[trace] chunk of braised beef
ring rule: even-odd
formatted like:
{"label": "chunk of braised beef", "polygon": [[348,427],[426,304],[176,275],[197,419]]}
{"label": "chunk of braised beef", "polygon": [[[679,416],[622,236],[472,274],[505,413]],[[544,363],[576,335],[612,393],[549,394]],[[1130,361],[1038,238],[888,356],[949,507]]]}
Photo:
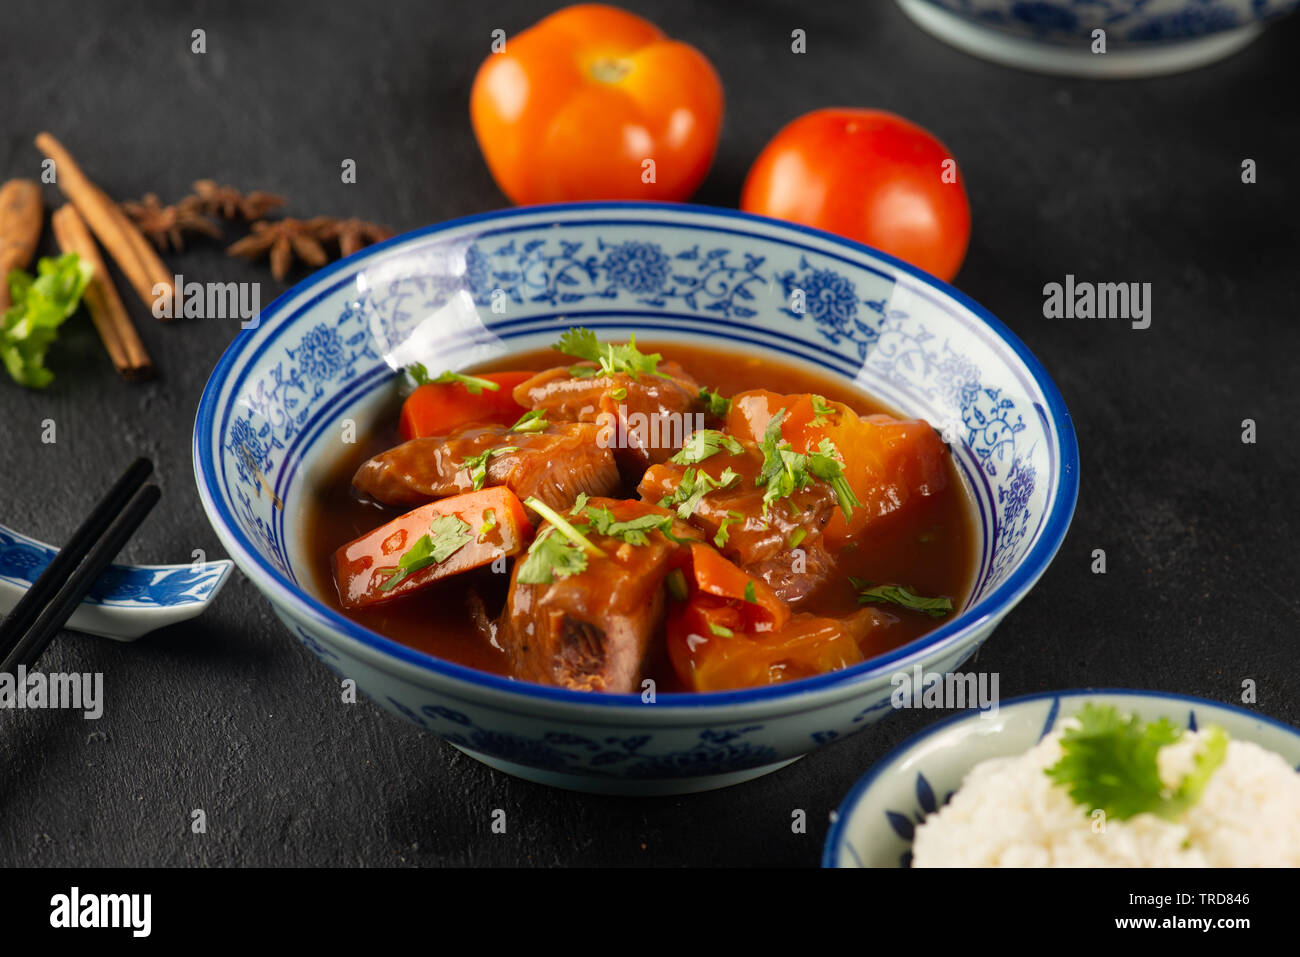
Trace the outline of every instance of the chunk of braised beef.
{"label": "chunk of braised beef", "polygon": [[722,451],[695,465],[664,462],[646,470],[637,491],[647,502],[662,503],[671,508],[686,504],[681,483],[704,472],[716,483],[729,469],[738,477],[725,487],[711,490],[697,500],[685,520],[695,527],[727,557],[751,575],[763,579],[784,602],[797,603],[811,595],[834,574],[834,558],[826,546],[822,532],[837,507],[837,498],[829,486],[819,480],[786,498],[772,502],[764,515],[764,488],[755,485],[764,457],[754,445],[742,443],[743,451],[735,454]]}
{"label": "chunk of braised beef", "polygon": [[553,509],[568,509],[580,494],[605,495],[617,490],[620,478],[611,450],[599,442],[595,423],[562,422],[549,425],[544,431],[517,433],[500,426],[474,426],[445,437],[415,438],[372,458],[359,467],[352,481],[360,493],[387,505],[412,505],[486,486],[505,485],[522,500],[534,496]]}
{"label": "chunk of braised beef", "polygon": [[[578,690],[637,694],[653,654],[664,615],[665,581],[681,546],[659,531],[652,530],[643,544],[634,544],[621,537],[587,531],[587,537],[605,556],[588,555],[583,570],[565,577],[557,574],[550,583],[527,583],[519,580],[524,561],[516,562],[497,638],[511,659],[513,675],[519,679]],[[608,509],[620,523],[650,515],[668,517],[670,512],[640,501],[595,498],[588,502],[588,508]],[[678,532],[688,536],[691,530],[675,522]],[[549,523],[539,528],[538,535],[548,535]],[[582,514],[570,520],[581,524]]]}
{"label": "chunk of braised beef", "polygon": [[704,426],[699,384],[678,364],[670,361],[659,364],[659,374],[640,373],[636,378],[626,373],[575,375],[574,370],[599,370],[595,363],[586,362],[545,370],[522,383],[513,391],[516,403],[545,413],[549,420],[595,422],[603,425],[603,442],[613,449],[625,473],[633,482],[648,464],[666,460],[681,448],[693,430]]}

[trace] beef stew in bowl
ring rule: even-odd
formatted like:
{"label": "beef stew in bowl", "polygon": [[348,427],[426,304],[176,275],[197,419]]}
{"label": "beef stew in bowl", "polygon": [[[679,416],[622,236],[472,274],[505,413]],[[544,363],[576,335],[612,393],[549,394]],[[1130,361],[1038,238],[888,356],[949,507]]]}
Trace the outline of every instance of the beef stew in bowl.
{"label": "beef stew in bowl", "polygon": [[570,329],[552,349],[522,353],[469,372],[412,370],[401,413],[340,462],[315,489],[307,521],[319,595],[357,623],[438,658],[516,679],[591,692],[716,691],[780,683],[850,667],[923,636],[964,605],[976,559],[970,500],[941,437],[923,420],[897,418],[854,388],[787,364],[672,343],[603,342],[587,329]]}
{"label": "beef stew in bowl", "polygon": [[[723,787],[775,770],[890,715],[894,678],[919,666],[929,672],[955,671],[1044,574],[1069,525],[1078,487],[1078,453],[1068,410],[1042,366],[1002,323],[962,294],[874,250],[829,235],[723,209],[613,202],[509,210],[438,224],[372,248],[321,271],[267,306],[258,325],[240,332],[206,384],[195,421],[194,463],[200,499],[223,546],[292,634],[337,679],[395,716],[506,772],[554,786],[621,794],[674,794]],[[585,384],[567,370],[599,359],[561,355],[552,348],[573,326],[591,328],[600,344],[662,353],[655,399],[690,400],[690,418],[662,422],[668,437],[644,432],[626,400],[623,442],[617,413],[609,437],[613,487],[586,490],[591,508],[552,510],[605,552],[599,533],[662,508],[675,513],[700,491],[693,485],[682,501],[658,506],[688,478],[704,485],[691,513],[705,542],[674,546],[681,576],[665,576],[663,632],[655,632],[645,661],[607,655],[587,690],[551,682],[540,670],[556,658],[543,654],[508,664],[483,632],[503,627],[511,580],[549,520],[524,500],[551,495],[543,472],[523,496],[497,482],[528,456],[467,431],[511,430],[520,451],[565,427],[577,436]],[[973,558],[953,547],[942,560],[968,563],[968,576],[930,577],[925,541],[886,535],[804,600],[796,594],[813,562],[783,581],[760,555],[747,572],[726,551],[745,534],[727,497],[753,493],[739,485],[711,487],[737,461],[720,438],[721,451],[698,463],[672,463],[684,424],[724,432],[727,416],[710,419],[711,408],[755,390],[808,400],[788,413],[792,423],[817,397],[938,427],[967,504],[948,503],[969,534]],[[791,610],[814,618],[848,618],[852,637],[876,613],[896,616],[921,635],[849,667],[769,683],[763,656],[747,656],[699,675],[728,690],[681,691],[668,643],[669,618],[702,562],[705,577],[737,567],[741,586],[724,575],[711,593],[747,628],[766,596],[761,582]],[[363,463],[423,435],[437,439],[464,422],[460,401],[489,410],[479,425],[465,427],[467,443],[449,451],[451,489],[429,486],[401,504],[381,507],[355,498],[352,480]],[[816,460],[781,432],[801,470],[816,475],[789,495],[802,508],[806,497],[829,516],[823,539],[859,531],[850,523],[890,500],[853,484],[851,456]],[[400,531],[410,543],[385,556],[380,577],[357,577],[358,602],[345,609],[329,560],[343,545]],[[403,382],[415,360],[447,401],[403,402],[415,384]],[[553,592],[560,612],[597,625],[578,607],[574,575]],[[838,462],[854,495],[853,518],[843,519],[831,467]],[[715,617],[694,617],[685,635],[714,636],[709,624],[741,630]],[[597,634],[590,628],[559,628],[576,654]],[[551,532],[535,554],[538,565],[571,539]],[[496,500],[455,503],[480,477]],[[442,388],[459,375],[490,381],[499,388]],[[544,372],[522,414],[514,390]],[[642,668],[639,694],[607,689]],[[709,392],[692,398],[669,363]],[[902,599],[917,605],[858,603],[861,597]],[[765,430],[735,440],[762,447]],[[449,553],[469,527],[476,541]],[[605,458],[590,442],[579,442],[596,460]]]}

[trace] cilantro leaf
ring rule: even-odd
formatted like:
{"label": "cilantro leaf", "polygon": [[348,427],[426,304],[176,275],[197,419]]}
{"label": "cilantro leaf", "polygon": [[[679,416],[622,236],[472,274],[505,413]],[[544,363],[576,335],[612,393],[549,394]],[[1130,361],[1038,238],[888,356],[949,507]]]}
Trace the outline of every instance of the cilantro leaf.
{"label": "cilantro leaf", "polygon": [[[658,371],[657,367],[663,356],[657,353],[644,354],[635,346],[635,335],[630,335],[627,344],[600,343],[593,331],[585,328],[569,328],[552,348],[567,356],[595,363],[599,366],[599,373],[606,375],[626,374],[637,380],[642,373],[667,377]],[[597,370],[587,369],[582,372],[574,371],[583,367],[574,367],[569,370],[571,375],[582,378],[597,374]]]}
{"label": "cilantro leaf", "polygon": [[730,454],[741,454],[744,449],[739,441],[719,430],[697,429],[692,432],[680,451],[673,455],[669,461],[675,464],[696,464],[724,450]]}
{"label": "cilantro leaf", "polygon": [[416,572],[444,561],[474,538],[469,525],[456,515],[445,515],[433,520],[429,527],[430,531],[422,536],[398,558],[398,567],[389,570],[391,574],[380,587],[380,591],[387,592]]}
{"label": "cilantro leaf", "polygon": [[713,540],[716,547],[723,548],[727,543],[729,539],[729,526],[742,523],[746,520],[744,514],[738,511],[731,510],[722,519]]}
{"label": "cilantro leaf", "polygon": [[858,604],[880,603],[897,605],[938,618],[950,613],[953,609],[952,599],[945,597],[925,597],[916,594],[904,586],[887,584],[874,585],[866,580],[850,577],[849,581],[858,594]]}
{"label": "cilantro leaf", "polygon": [[58,327],[75,312],[83,294],[93,275],[93,267],[74,253],[68,253],[56,258],[42,258],[37,264],[37,274],[35,278],[19,269],[11,270],[6,279],[10,290],[11,304],[0,317],[0,357],[13,380],[25,386],[44,389],[54,378],[45,365],[47,349],[56,340]]}
{"label": "cilantro leaf", "polygon": [[482,489],[486,481],[488,463],[490,458],[519,450],[519,447],[512,447],[508,446],[494,449],[488,449],[478,454],[465,459],[460,465],[460,469],[469,471],[473,490],[477,491]]}
{"label": "cilantro leaf", "polygon": [[459,373],[450,370],[446,370],[438,376],[431,378],[424,363],[414,362],[405,367],[407,372],[417,385],[436,384],[449,384],[458,383],[464,385],[468,392],[473,395],[480,395],[484,390],[499,391],[500,384],[487,379]]}
{"label": "cilantro leaf", "polygon": [[[814,478],[827,482],[835,493],[840,508],[846,518],[851,517],[853,509],[861,506],[846,478],[838,449],[829,439],[823,438],[816,450],[806,454],[794,452],[791,444],[783,439],[781,426],[786,410],[781,409],[769,420],[761,447],[764,460],[754,484],[765,487],[763,502],[763,514],[767,515],[772,504],[781,499],[788,499],[795,492],[807,487]],[[788,505],[797,515],[799,508],[792,499]]]}
{"label": "cilantro leaf", "polygon": [[839,506],[846,519],[851,518],[854,507],[861,507],[861,503],[856,497],[844,474],[838,451],[830,439],[822,439],[817,451],[807,454],[807,469],[812,475],[830,484],[836,495]]}
{"label": "cilantro leaf", "polygon": [[563,579],[582,572],[588,567],[588,554],[603,558],[606,554],[585,536],[582,531],[535,497],[530,497],[523,503],[551,523],[535,539],[517,569],[517,581],[524,584],[550,584],[558,578]]}
{"label": "cilantro leaf", "polygon": [[520,584],[550,584],[558,578],[562,579],[584,571],[587,566],[587,556],[584,550],[566,539],[551,526],[535,539],[519,566],[516,578]]}
{"label": "cilantro leaf", "polygon": [[1225,758],[1228,740],[1226,733],[1216,727],[1207,728],[1207,740],[1195,758],[1195,770],[1188,774],[1176,789],[1168,790],[1160,777],[1158,759],[1160,749],[1179,740],[1183,732],[1166,719],[1144,722],[1135,715],[1123,715],[1116,707],[1087,704],[1076,714],[1077,727],[1067,728],[1061,738],[1062,758],[1045,772],[1087,811],[1102,809],[1111,819],[1124,820],[1146,812],[1174,820],[1198,800],[1209,778]]}
{"label": "cilantro leaf", "polygon": [[590,522],[592,530],[601,535],[619,538],[632,546],[643,546],[649,544],[649,532],[671,527],[672,516],[649,514],[625,521],[617,521],[612,511],[608,508],[587,506],[586,515]]}
{"label": "cilantro leaf", "polygon": [[478,540],[483,541],[486,535],[498,525],[494,508],[488,508],[482,512],[483,521],[478,532]]}
{"label": "cilantro leaf", "polygon": [[692,467],[685,470],[677,486],[672,493],[663,497],[659,502],[660,507],[669,508],[676,506],[678,518],[685,520],[689,519],[705,495],[713,491],[727,488],[739,481],[740,475],[729,467],[725,469],[717,479],[702,470]]}
{"label": "cilantro leaf", "polygon": [[548,426],[548,421],[545,417],[544,411],[535,409],[524,413],[510,429],[511,432],[524,433],[540,432]]}
{"label": "cilantro leaf", "polygon": [[704,403],[708,413],[718,418],[725,418],[729,413],[731,406],[731,399],[723,397],[719,393],[705,388],[701,388],[698,395],[699,400]]}

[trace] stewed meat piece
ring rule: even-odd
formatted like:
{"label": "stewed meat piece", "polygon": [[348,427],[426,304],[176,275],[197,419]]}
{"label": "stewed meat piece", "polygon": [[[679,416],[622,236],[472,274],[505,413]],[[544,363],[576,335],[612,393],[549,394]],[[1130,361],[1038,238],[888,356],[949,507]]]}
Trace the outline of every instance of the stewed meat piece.
{"label": "stewed meat piece", "polygon": [[693,430],[704,425],[699,399],[700,385],[675,362],[660,362],[657,373],[643,372],[635,376],[624,373],[603,374],[594,362],[582,362],[544,371],[516,386],[513,399],[521,405],[544,413],[548,420],[598,422],[602,425],[602,442],[615,450],[626,469],[643,468],[648,464],[665,460],[679,450]]}
{"label": "stewed meat piece", "polygon": [[[623,693],[639,692],[654,638],[659,631],[664,616],[664,581],[681,546],[652,525],[656,520],[673,522],[671,512],[640,501],[596,498],[587,502],[587,511],[569,519],[603,555],[584,553],[581,570],[566,566],[563,553],[553,569],[539,550],[572,548],[556,528],[544,523],[529,557],[516,562],[498,637],[511,660],[513,673],[517,678],[571,689]],[[601,534],[590,522],[592,508],[616,522],[607,526],[614,534]],[[691,534],[689,529],[676,522],[678,537]],[[628,523],[642,523],[640,533],[627,531]],[[550,581],[530,583],[527,579],[549,575]]]}
{"label": "stewed meat piece", "polygon": [[472,426],[446,437],[431,437],[412,439],[365,462],[352,479],[356,490],[386,505],[414,505],[480,487],[506,485],[523,501],[533,495],[551,508],[564,509],[571,506],[579,494],[604,495],[614,491],[619,483],[618,469],[610,449],[598,443],[598,426],[592,423],[565,422],[552,424],[542,431],[519,433],[497,426]]}

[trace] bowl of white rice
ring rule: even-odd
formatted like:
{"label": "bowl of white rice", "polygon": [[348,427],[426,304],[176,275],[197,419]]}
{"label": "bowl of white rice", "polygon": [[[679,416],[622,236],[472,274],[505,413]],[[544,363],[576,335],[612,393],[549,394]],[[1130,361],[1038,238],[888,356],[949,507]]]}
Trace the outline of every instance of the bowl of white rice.
{"label": "bowl of white rice", "polygon": [[996,711],[961,713],[930,727],[890,752],[857,783],[835,814],[822,859],[828,867],[1300,867],[1300,730],[1247,709],[1183,695],[1129,690],[1077,690],[1034,695],[1003,702]]}

